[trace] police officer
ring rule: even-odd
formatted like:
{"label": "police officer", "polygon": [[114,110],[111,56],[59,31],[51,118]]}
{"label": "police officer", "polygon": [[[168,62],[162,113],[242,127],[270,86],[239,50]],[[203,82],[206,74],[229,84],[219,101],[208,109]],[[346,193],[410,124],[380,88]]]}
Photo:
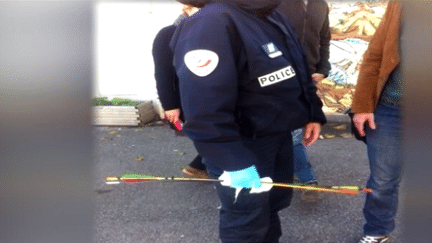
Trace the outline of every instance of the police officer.
{"label": "police officer", "polygon": [[281,0],[177,0],[182,3],[202,7],[200,11],[184,21],[177,27],[170,44],[174,54],[174,64],[179,81],[180,93],[185,119],[184,131],[193,141],[198,151],[203,157],[210,175],[224,179],[224,184],[215,184],[221,202],[220,219],[220,238],[223,243],[277,242],[282,234],[278,212],[290,204],[292,191],[288,189],[273,188],[268,191],[261,182],[261,178],[270,177],[274,182],[291,183],[293,175],[291,131],[301,127],[305,128],[305,144],[310,145],[318,139],[322,124],[327,121],[321,109],[322,104],[316,94],[316,89],[309,73],[307,61],[292,29],[281,14],[274,10]]}

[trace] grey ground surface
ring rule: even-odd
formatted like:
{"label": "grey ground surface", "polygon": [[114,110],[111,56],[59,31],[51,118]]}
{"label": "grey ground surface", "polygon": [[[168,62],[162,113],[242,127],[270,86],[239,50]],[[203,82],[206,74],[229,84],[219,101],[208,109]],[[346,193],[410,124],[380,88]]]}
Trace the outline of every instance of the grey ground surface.
{"label": "grey ground surface", "polygon": [[[93,128],[94,146],[94,170],[95,176],[94,195],[96,207],[95,218],[95,243],[135,243],[148,242],[171,243],[218,243],[218,199],[212,184],[183,182],[156,182],[141,184],[106,185],[103,180],[107,176],[119,176],[128,172],[170,176],[183,176],[179,169],[187,164],[197,155],[191,141],[186,137],[175,136],[173,131],[169,127],[160,125],[143,128],[120,128],[98,127]],[[299,198],[300,191],[295,191],[291,206],[280,213],[283,231],[280,243],[356,243],[362,235],[364,195],[351,196],[323,193],[323,200],[317,203],[302,203]],[[308,148],[308,154],[321,185],[353,185],[364,186],[369,174],[366,155],[365,145],[350,136],[346,124],[331,122],[323,128],[323,136],[328,138],[319,140],[316,144]],[[399,213],[397,227],[391,236],[391,243],[401,243],[401,213]]]}

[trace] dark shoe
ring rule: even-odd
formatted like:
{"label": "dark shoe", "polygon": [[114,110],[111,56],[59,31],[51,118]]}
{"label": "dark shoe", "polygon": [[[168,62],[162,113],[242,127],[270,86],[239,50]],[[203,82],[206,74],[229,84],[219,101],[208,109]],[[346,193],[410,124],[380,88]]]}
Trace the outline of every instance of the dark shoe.
{"label": "dark shoe", "polygon": [[188,166],[184,166],[186,167],[182,167],[182,171],[184,174],[198,178],[206,179],[210,179],[209,178],[208,174],[206,170],[201,170]]}
{"label": "dark shoe", "polygon": [[366,235],[358,242],[361,243],[380,243],[389,242],[386,240],[390,239],[386,236],[370,236]]}
{"label": "dark shoe", "polygon": [[[314,203],[319,202],[322,198],[322,197],[317,191],[309,190],[303,190],[301,193],[300,197],[301,201],[309,203]],[[311,186],[315,186],[319,184],[316,182],[312,182],[314,183],[309,183],[305,185]]]}

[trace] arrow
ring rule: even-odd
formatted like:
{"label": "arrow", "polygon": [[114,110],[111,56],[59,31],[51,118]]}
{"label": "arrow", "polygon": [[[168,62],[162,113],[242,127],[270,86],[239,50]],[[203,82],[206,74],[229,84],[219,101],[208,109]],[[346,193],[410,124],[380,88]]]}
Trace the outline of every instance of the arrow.
{"label": "arrow", "polygon": [[[155,176],[143,174],[125,174],[120,177],[111,176],[106,178],[105,184],[135,183],[142,183],[156,181],[167,181],[200,182],[222,182],[222,180],[216,179],[209,179],[186,177],[167,177]],[[277,187],[283,187],[304,190],[310,190],[323,192],[336,193],[348,195],[356,195],[360,192],[366,193],[370,193],[373,191],[368,188],[360,188],[356,186],[332,186],[306,185],[298,184],[282,183],[268,182],[262,181],[262,184],[268,184]]]}

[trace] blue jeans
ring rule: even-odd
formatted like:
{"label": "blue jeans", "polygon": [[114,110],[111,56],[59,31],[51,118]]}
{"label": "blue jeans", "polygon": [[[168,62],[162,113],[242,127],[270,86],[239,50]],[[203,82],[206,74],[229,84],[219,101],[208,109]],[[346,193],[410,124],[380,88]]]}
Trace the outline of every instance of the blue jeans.
{"label": "blue jeans", "polygon": [[[242,189],[236,200],[235,197],[235,189],[229,187],[223,186],[219,183],[214,183],[221,202],[220,219],[219,230],[222,243],[278,243],[282,232],[278,212],[283,209],[289,206],[292,195],[292,189],[288,188],[280,188],[274,187],[270,191],[256,194],[250,194],[248,189]],[[290,132],[269,137],[242,140],[245,146],[255,153],[258,159],[257,169],[260,177],[270,177],[276,182],[287,183],[291,183],[293,176],[292,153],[292,140],[291,133]],[[207,169],[211,177],[219,177],[223,170],[219,168],[207,163]]]}
{"label": "blue jeans", "polygon": [[304,146],[302,141],[303,133],[303,128],[292,131],[293,139],[293,155],[294,167],[294,171],[301,183],[305,184],[317,181],[312,167],[310,163],[307,155],[305,146]]}
{"label": "blue jeans", "polygon": [[364,234],[377,236],[382,235],[386,235],[393,231],[395,227],[395,217],[398,206],[398,192],[401,179],[403,164],[401,152],[402,129],[401,112],[400,108],[393,105],[379,104],[375,113],[376,130],[372,130],[366,126],[366,138],[368,155],[370,166],[370,177],[367,183],[367,187],[371,188],[373,192],[368,194],[367,193],[365,205],[363,210],[366,221],[364,228]]}

